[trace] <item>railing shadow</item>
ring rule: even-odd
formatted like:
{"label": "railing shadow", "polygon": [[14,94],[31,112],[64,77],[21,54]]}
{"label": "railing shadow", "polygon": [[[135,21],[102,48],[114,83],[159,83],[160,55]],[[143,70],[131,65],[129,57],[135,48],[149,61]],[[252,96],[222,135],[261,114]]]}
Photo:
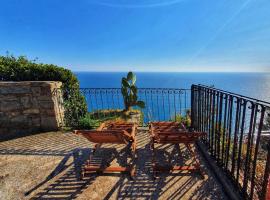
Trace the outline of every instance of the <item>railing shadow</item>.
{"label": "railing shadow", "polygon": [[[89,157],[92,149],[87,148],[83,149],[74,149],[71,154],[67,154],[49,176],[43,181],[25,193],[25,197],[29,195],[50,181],[54,182],[50,184],[40,192],[34,195],[31,199],[74,199],[80,194],[94,181],[97,176],[97,174],[86,175],[85,177],[81,178],[81,171],[83,164],[85,164]],[[119,151],[113,148],[108,148],[100,149],[99,153],[101,154],[103,159],[97,159],[93,160],[94,164],[99,165],[106,165],[111,162],[116,158],[118,163],[121,165],[125,165],[127,164],[124,158],[129,152],[127,151],[128,147],[124,147]],[[72,156],[74,161],[68,165],[68,160],[72,158]],[[58,176],[60,177],[53,181],[53,179]],[[116,174],[104,174],[111,176]],[[122,177],[119,179],[123,179],[123,176],[119,175],[118,176]]]}
{"label": "railing shadow", "polygon": [[[56,176],[61,174],[61,172],[65,172],[61,176],[50,184],[46,188],[34,195],[35,196],[30,199],[73,199],[83,192],[84,189],[94,181],[96,176],[93,176],[81,178],[80,172],[83,164],[90,155],[90,149],[75,149],[72,154],[73,155],[68,156],[64,157],[64,158],[52,173],[50,173],[54,175],[49,175],[45,180],[30,190],[32,192],[39,187],[43,185],[50,180]],[[70,164],[73,165],[69,169],[65,171],[70,165],[66,166],[65,164],[71,156],[73,156],[74,162]]]}
{"label": "railing shadow", "polygon": [[[25,196],[28,196],[29,195],[36,190],[42,186],[62,172],[73,164],[74,163],[68,164],[67,165],[67,161],[70,159],[71,155],[69,154],[65,156],[53,171],[47,176],[45,180],[44,180],[34,187],[29,190],[30,191],[25,192]],[[76,167],[75,168],[76,170]]]}
{"label": "railing shadow", "polygon": [[[28,138],[11,141],[6,144],[0,144],[0,154],[5,155],[26,155],[63,156],[63,158],[56,168],[45,179],[25,193],[27,197],[31,197],[31,199],[73,199],[77,197],[87,189],[90,185],[100,181],[96,179],[99,176],[115,176],[116,183],[109,185],[108,192],[106,189],[100,197],[105,199],[179,199],[189,197],[195,199],[211,198],[218,194],[217,190],[218,186],[211,185],[215,180],[210,177],[206,180],[201,180],[198,176],[193,173],[164,173],[160,174],[153,180],[151,164],[152,154],[149,143],[149,139],[147,131],[140,131],[138,134],[138,147],[137,152],[138,158],[136,162],[136,175],[134,179],[130,179],[128,175],[118,174],[94,174],[88,175],[81,179],[80,178],[81,167],[89,157],[91,150],[89,147],[93,146],[86,140],[82,139],[77,139],[78,136],[73,137],[73,134],[62,134],[61,138],[50,135],[45,137],[41,135],[40,138]],[[183,147],[173,149],[172,146],[158,147],[157,152],[159,159],[159,163],[169,159],[173,163],[178,163],[189,157]],[[114,145],[105,145],[99,151],[100,157],[110,163],[116,156],[117,158],[115,162],[120,165],[128,164],[124,158],[128,155],[127,147],[119,149],[117,145],[117,154]],[[178,159],[170,158],[168,151],[175,155]],[[98,158],[95,162],[101,161]],[[109,156],[108,152],[112,153]]]}
{"label": "railing shadow", "polygon": [[66,156],[71,154],[77,147],[86,148],[91,147],[91,144],[85,139],[83,137],[77,136],[71,133],[45,133],[38,135],[33,135],[19,138],[3,142],[0,143],[0,155],[25,155],[48,156]]}
{"label": "railing shadow", "polygon": [[[106,200],[113,198],[118,199],[159,199],[163,194],[165,199],[178,199],[185,195],[198,181],[200,179],[192,173],[160,173],[155,179],[152,175],[151,158],[151,151],[149,151],[149,145],[147,145],[143,148],[137,150],[138,157],[136,173],[136,177],[133,179],[126,179],[122,177],[116,183],[103,199]],[[180,183],[181,181],[181,185],[176,189],[174,185]],[[185,176],[185,180],[183,180],[182,176]]]}

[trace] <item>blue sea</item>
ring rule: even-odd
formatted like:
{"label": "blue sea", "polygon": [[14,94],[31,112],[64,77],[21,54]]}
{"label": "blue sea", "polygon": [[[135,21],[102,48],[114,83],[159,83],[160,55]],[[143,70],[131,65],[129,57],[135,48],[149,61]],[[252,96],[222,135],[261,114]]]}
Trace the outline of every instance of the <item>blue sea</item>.
{"label": "blue sea", "polygon": [[[210,86],[214,85],[216,88],[225,90],[247,96],[270,102],[270,73],[179,73],[175,72],[161,73],[157,73],[149,72],[145,73],[141,72],[137,72],[137,86],[141,88],[180,88],[189,89],[192,84],[202,84]],[[80,82],[80,88],[119,88],[121,85],[121,78],[127,74],[123,72],[75,72]]]}

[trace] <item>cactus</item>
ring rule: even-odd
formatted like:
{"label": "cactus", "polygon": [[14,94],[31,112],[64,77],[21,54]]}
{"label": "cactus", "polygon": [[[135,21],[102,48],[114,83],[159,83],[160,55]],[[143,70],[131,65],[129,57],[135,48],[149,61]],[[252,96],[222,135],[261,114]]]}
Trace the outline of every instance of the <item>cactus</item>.
{"label": "cactus", "polygon": [[121,90],[123,97],[125,106],[125,110],[123,111],[130,111],[133,106],[137,106],[141,108],[143,108],[145,107],[145,103],[143,101],[139,101],[138,99],[137,92],[137,88],[135,84],[136,82],[136,75],[131,72],[128,72],[127,77],[123,77],[122,79]]}

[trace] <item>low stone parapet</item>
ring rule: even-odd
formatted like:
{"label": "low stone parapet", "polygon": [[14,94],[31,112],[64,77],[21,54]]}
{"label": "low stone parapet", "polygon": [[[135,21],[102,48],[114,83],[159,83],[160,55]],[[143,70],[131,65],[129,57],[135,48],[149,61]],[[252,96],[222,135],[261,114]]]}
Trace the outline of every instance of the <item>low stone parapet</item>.
{"label": "low stone parapet", "polygon": [[4,139],[32,133],[47,131],[53,131],[59,129],[63,121],[64,110],[63,107],[63,102],[60,87],[61,89],[62,82],[46,81],[25,81],[21,82],[0,82],[0,140]]}

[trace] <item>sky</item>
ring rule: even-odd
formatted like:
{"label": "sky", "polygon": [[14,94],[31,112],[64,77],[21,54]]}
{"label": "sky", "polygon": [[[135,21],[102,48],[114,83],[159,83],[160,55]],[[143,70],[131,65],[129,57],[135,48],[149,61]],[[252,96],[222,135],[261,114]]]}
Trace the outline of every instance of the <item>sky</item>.
{"label": "sky", "polygon": [[74,71],[148,71],[207,72],[211,71],[218,72],[270,72],[270,0],[264,0],[121,0],[0,0],[0,55],[6,55],[7,51],[15,56],[23,55],[31,59],[38,58],[38,62],[56,64],[70,69]]}

